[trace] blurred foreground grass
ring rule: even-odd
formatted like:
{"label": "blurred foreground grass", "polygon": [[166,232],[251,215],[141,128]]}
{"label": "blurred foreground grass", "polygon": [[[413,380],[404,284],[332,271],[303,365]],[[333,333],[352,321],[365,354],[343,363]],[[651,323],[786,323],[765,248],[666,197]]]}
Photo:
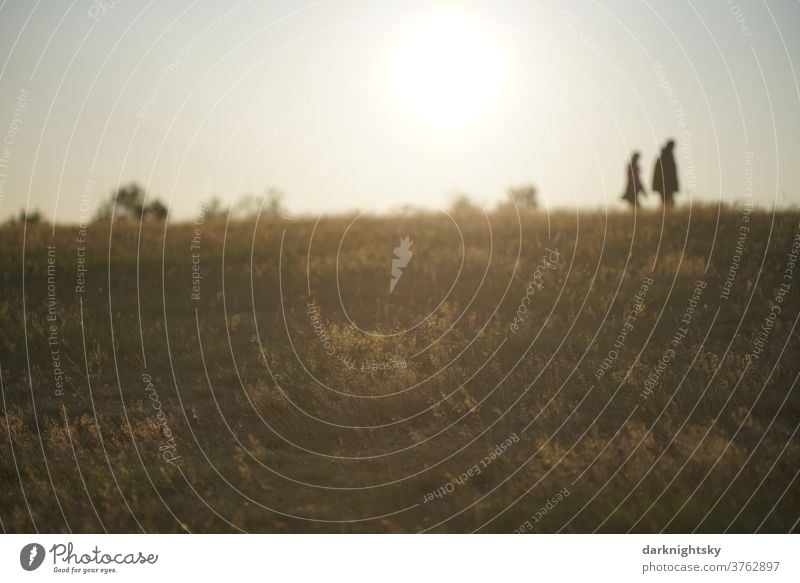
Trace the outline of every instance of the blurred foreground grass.
{"label": "blurred foreground grass", "polygon": [[[800,508],[797,375],[800,371],[797,330],[799,282],[785,277],[800,214],[753,213],[745,224],[738,209],[693,208],[669,214],[525,213],[519,220],[514,213],[340,217],[202,224],[95,224],[82,237],[74,227],[5,227],[0,230],[0,354],[3,414],[0,418],[0,519],[6,532],[35,531],[310,531],[314,532],[515,531],[554,532],[796,531]],[[414,254],[392,294],[388,293],[393,247],[410,235]]]}

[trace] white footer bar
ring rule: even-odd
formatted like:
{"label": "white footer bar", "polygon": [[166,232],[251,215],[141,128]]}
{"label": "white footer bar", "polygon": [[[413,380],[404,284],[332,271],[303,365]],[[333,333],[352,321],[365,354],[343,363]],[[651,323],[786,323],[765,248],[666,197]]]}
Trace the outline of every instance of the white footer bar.
{"label": "white footer bar", "polygon": [[692,581],[800,582],[800,538],[788,535],[430,535],[5,535],[0,536],[0,581],[110,581],[117,582],[168,581],[189,576],[201,581],[220,581],[236,583],[257,578],[261,581],[344,582],[348,583],[454,581],[458,583],[506,581]]}

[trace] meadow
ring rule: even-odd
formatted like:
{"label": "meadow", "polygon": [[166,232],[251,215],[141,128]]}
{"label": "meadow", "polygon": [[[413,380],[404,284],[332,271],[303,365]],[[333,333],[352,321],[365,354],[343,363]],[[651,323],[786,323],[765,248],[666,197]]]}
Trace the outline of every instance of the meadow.
{"label": "meadow", "polygon": [[[322,217],[268,217],[230,222],[223,217],[194,222],[99,222],[87,226],[12,225],[0,228],[0,369],[3,413],[0,417],[0,527],[11,532],[793,532],[800,520],[798,359],[800,212],[708,207],[634,212],[499,210],[489,213],[358,215]],[[413,254],[390,294],[393,249],[408,236]]]}

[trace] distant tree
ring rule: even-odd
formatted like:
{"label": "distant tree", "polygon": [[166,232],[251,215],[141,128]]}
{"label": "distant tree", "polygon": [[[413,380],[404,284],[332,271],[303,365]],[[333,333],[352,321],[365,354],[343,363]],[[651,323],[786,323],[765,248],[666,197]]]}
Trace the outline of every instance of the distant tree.
{"label": "distant tree", "polygon": [[284,198],[284,193],[276,188],[271,188],[261,195],[245,194],[232,206],[231,214],[239,218],[247,218],[254,217],[260,214],[272,216],[281,216],[284,212],[283,202]]}
{"label": "distant tree", "polygon": [[523,185],[521,186],[512,187],[508,189],[508,196],[514,201],[518,207],[532,209],[538,208],[538,192],[535,186],[531,185]]}
{"label": "distant tree", "polygon": [[285,196],[284,192],[271,187],[265,196],[266,200],[265,199],[264,212],[269,215],[277,217],[283,215],[285,211],[283,203]]}
{"label": "distant tree", "polygon": [[36,209],[30,210],[22,209],[17,216],[13,216],[8,220],[8,224],[26,224],[31,225],[44,223],[45,219],[43,213]]}
{"label": "distant tree", "polygon": [[451,212],[456,213],[471,211],[477,209],[476,205],[469,197],[469,196],[463,193],[457,193],[453,198],[451,205]]}
{"label": "distant tree", "polygon": [[145,204],[147,197],[146,191],[134,181],[118,188],[107,201],[101,204],[96,215],[97,220],[110,220],[112,216],[118,219],[130,218],[135,219],[142,219],[151,218],[157,220],[165,220],[168,214],[168,209],[160,200],[156,199],[149,204]]}
{"label": "distant tree", "polygon": [[148,205],[144,207],[144,216],[149,217],[153,219],[161,221],[166,220],[168,213],[168,209],[160,200],[156,199]]}
{"label": "distant tree", "polygon": [[207,218],[217,218],[225,216],[228,212],[228,209],[223,206],[222,202],[218,196],[214,196],[209,202],[204,211],[204,216]]}
{"label": "distant tree", "polygon": [[231,207],[231,216],[238,218],[244,218],[252,216],[258,213],[260,207],[260,203],[257,197],[251,193],[241,195]]}
{"label": "distant tree", "polygon": [[118,217],[122,217],[141,218],[144,212],[144,201],[146,197],[146,193],[144,189],[137,184],[133,182],[127,185],[122,186],[113,194],[111,204],[112,208],[116,206],[115,212]]}

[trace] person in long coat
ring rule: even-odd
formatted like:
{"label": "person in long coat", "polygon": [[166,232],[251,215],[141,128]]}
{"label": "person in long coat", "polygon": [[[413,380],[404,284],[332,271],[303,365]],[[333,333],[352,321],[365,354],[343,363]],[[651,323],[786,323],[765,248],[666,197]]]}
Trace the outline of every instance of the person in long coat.
{"label": "person in long coat", "polygon": [[627,171],[627,183],[623,194],[622,199],[626,201],[631,205],[635,207],[639,207],[639,193],[646,194],[645,190],[641,183],[639,164],[640,152],[634,152],[631,157]]}
{"label": "person in long coat", "polygon": [[653,186],[653,190],[660,193],[664,206],[672,206],[674,203],[674,193],[679,191],[678,179],[675,161],[673,153],[674,145],[674,140],[669,140],[662,149],[654,169]]}

